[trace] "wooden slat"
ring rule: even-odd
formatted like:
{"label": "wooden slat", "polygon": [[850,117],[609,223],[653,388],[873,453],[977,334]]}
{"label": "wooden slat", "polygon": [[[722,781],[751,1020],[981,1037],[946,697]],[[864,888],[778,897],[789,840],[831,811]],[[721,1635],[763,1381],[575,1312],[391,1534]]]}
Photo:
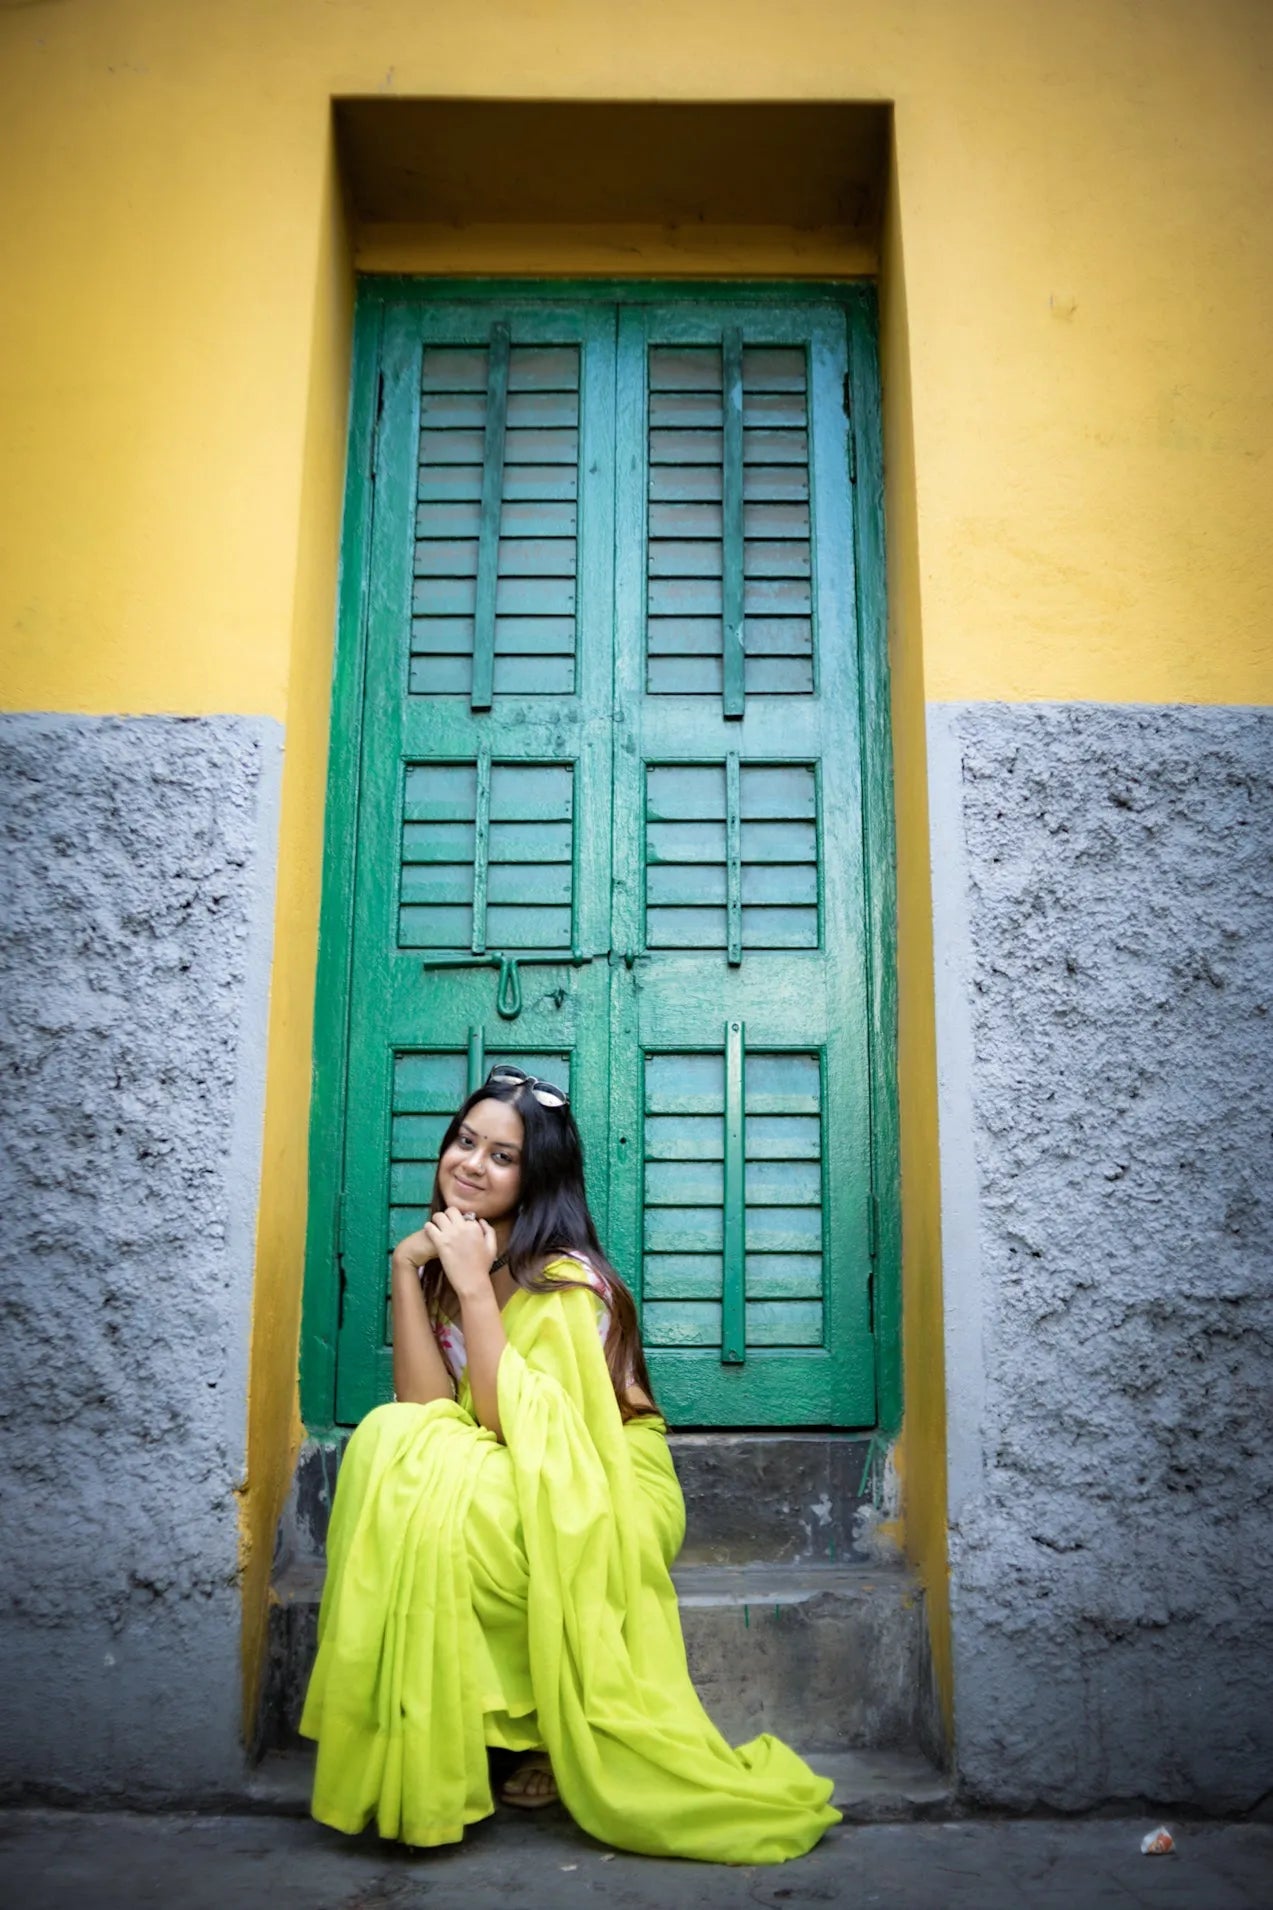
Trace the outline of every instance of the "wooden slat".
{"label": "wooden slat", "polygon": [[749,1209],[763,1206],[820,1207],[822,1194],[820,1165],[815,1162],[802,1162],[790,1160],[749,1161],[747,1172],[747,1204]]}
{"label": "wooden slat", "polygon": [[449,1117],[464,1096],[464,1057],[452,1051],[434,1052],[407,1050],[395,1054],[393,1070],[393,1108],[418,1112],[443,1112]]}
{"label": "wooden slat", "polygon": [[[651,539],[671,539],[684,538],[695,541],[718,539],[722,531],[722,509],[717,502],[659,502],[650,504],[648,528]],[[744,507],[744,537],[748,540],[807,540],[811,531],[807,504],[751,503]]]}
{"label": "wooden slat", "polygon": [[401,900],[403,904],[416,906],[453,905],[469,907],[472,901],[473,885],[473,870],[471,860],[462,864],[418,861],[403,865],[401,881]]}
{"label": "wooden slat", "polygon": [[667,465],[651,466],[649,472],[649,496],[651,507],[658,502],[713,502],[719,504],[722,498],[722,475],[719,461],[696,465]]}
{"label": "wooden slat", "polygon": [[[577,465],[557,465],[506,465],[503,486],[504,502],[544,503],[576,500],[578,487]],[[467,465],[422,467],[417,477],[417,499],[420,504],[468,502],[480,502],[482,489],[482,467],[480,460]]]}
{"label": "wooden slat", "polygon": [[649,424],[652,429],[720,429],[722,425],[722,399],[719,391],[713,393],[689,392],[667,393],[651,392],[649,403]]}
{"label": "wooden slat", "polygon": [[742,851],[744,859],[748,864],[771,863],[815,863],[817,859],[816,825],[811,821],[792,820],[758,822],[744,820],[742,824]]}
{"label": "wooden slat", "polygon": [[778,950],[783,949],[816,948],[818,944],[817,910],[752,909],[744,907],[742,914],[742,938],[744,948]]}
{"label": "wooden slat", "polygon": [[[502,509],[501,532],[502,537],[574,537],[577,532],[578,505],[570,501],[529,502],[511,503],[506,500]],[[416,518],[416,538],[422,540],[447,540],[471,538],[475,544],[480,532],[480,497],[469,500],[438,502],[419,505]],[[748,534],[759,536],[775,534],[772,527],[755,529]]]}
{"label": "wooden slat", "polygon": [[812,819],[816,813],[816,786],[813,770],[805,765],[774,765],[750,764],[743,767],[741,778],[741,811],[744,822],[761,820]]}
{"label": "wooden slat", "polygon": [[[642,1327],[645,1343],[656,1348],[692,1347],[708,1348],[723,1344],[722,1306],[706,1303],[677,1302],[652,1302],[643,1310]],[[822,1307],[819,1301],[761,1301],[746,1303],[746,1340],[753,1346],[816,1346],[822,1343]]]}
{"label": "wooden slat", "polygon": [[724,949],[727,944],[727,918],[725,909],[695,908],[690,907],[664,908],[646,907],[647,943],[653,948]]}
{"label": "wooden slat", "polygon": [[749,578],[808,578],[811,574],[811,556],[808,541],[791,539],[782,541],[750,540],[744,545],[744,575]]}
{"label": "wooden slat", "polygon": [[812,609],[811,583],[807,578],[747,577],[744,588],[744,607],[749,620],[753,615],[771,617],[810,617]]}
{"label": "wooden slat", "polygon": [[745,426],[743,432],[743,459],[749,465],[798,465],[807,469],[808,457],[808,434],[803,430],[784,428],[754,428]]}
{"label": "wooden slat", "polygon": [[430,429],[455,429],[482,430],[485,421],[486,393],[484,388],[480,391],[450,392],[424,391],[421,406],[421,420],[424,427]]}
{"label": "wooden slat", "polygon": [[513,906],[488,903],[487,930],[491,947],[503,949],[570,949],[572,924],[570,909],[544,906]]}
{"label": "wooden slat", "polygon": [[[652,429],[649,434],[649,458],[651,465],[678,465],[691,466],[720,464],[723,452],[723,434],[719,429]],[[769,462],[791,462],[790,458],[775,458]]]}
{"label": "wooden slat", "polygon": [[687,540],[651,540],[648,547],[647,568],[649,577],[654,578],[686,576],[695,577],[721,577],[723,568],[723,548],[720,541],[694,542]]}
{"label": "wooden slat", "polygon": [[435,1162],[449,1118],[445,1113],[421,1114],[398,1113],[391,1118],[391,1159],[403,1161]]}
{"label": "wooden slat", "polygon": [[490,828],[489,860],[491,865],[503,862],[559,862],[569,864],[572,860],[572,833],[569,821],[536,821],[515,819],[506,821],[493,821]]}
{"label": "wooden slat", "polygon": [[[646,1160],[682,1160],[723,1161],[723,1115],[697,1115],[681,1114],[648,1116],[645,1123],[644,1144]],[[748,1143],[749,1157],[752,1150],[750,1139]]]}
{"label": "wooden slat", "polygon": [[803,430],[807,423],[807,412],[803,393],[770,393],[760,394],[748,392],[745,401],[745,422],[749,427],[768,428],[794,428]]}
{"label": "wooden slat", "polygon": [[647,902],[650,907],[668,907],[698,904],[724,907],[727,903],[727,872],[724,863],[704,863],[698,860],[691,862],[651,864],[647,869]]}
{"label": "wooden slat", "polygon": [[485,347],[459,347],[429,346],[424,350],[421,381],[422,393],[468,391],[485,393],[487,385],[487,351]]}
{"label": "wooden slat", "polygon": [[649,615],[721,617],[723,610],[722,584],[720,578],[651,578],[647,593]]}
{"label": "wooden slat", "polygon": [[426,764],[410,764],[406,770],[404,793],[404,819],[411,821],[441,820],[473,820],[476,812],[476,767],[474,763],[458,764]]}
{"label": "wooden slat", "polygon": [[740,870],[741,903],[754,908],[775,907],[817,907],[817,868],[809,863],[786,865],[771,863],[743,866]]}
{"label": "wooden slat", "polygon": [[810,618],[770,618],[751,615],[747,622],[747,652],[750,657],[789,656],[810,657],[812,650],[812,624]]}
{"label": "wooden slat", "polygon": [[510,354],[509,389],[515,392],[542,390],[578,391],[580,375],[579,348],[575,345],[557,346],[522,345],[513,347]]}
{"label": "wooden slat", "polygon": [[[644,1257],[642,1285],[643,1301],[692,1300],[719,1300],[722,1287],[722,1257],[709,1254],[648,1254]],[[744,1265],[748,1305],[759,1300],[821,1299],[823,1291],[823,1271],[821,1258],[815,1255],[781,1255],[748,1254]]]}
{"label": "wooden slat", "polygon": [[746,1215],[746,1245],[749,1252],[773,1252],[821,1253],[823,1222],[820,1207],[775,1206],[771,1207],[748,1207]]}
{"label": "wooden slat", "polygon": [[770,659],[748,657],[746,661],[746,679],[748,694],[806,696],[813,692],[813,673],[811,660],[791,658]]}
{"label": "wooden slat", "polygon": [[[576,392],[536,391],[515,391],[510,384],[507,419],[509,429],[560,428],[573,429],[578,425],[578,400]],[[802,414],[794,421],[803,424]],[[784,417],[781,422],[793,421]]]}
{"label": "wooden slat", "polygon": [[719,619],[710,618],[696,619],[651,617],[648,622],[647,646],[650,655],[680,657],[709,656],[720,657],[722,645],[722,625]]}
{"label": "wooden slat", "polygon": [[647,771],[646,790],[646,815],[650,822],[681,820],[726,820],[726,790],[724,765],[677,764],[673,765],[651,765]]}
{"label": "wooden slat", "polygon": [[416,907],[404,905],[399,909],[399,945],[404,948],[435,949],[463,949],[468,947],[472,931],[472,908]]}
{"label": "wooden slat", "polygon": [[719,822],[694,823],[685,820],[651,825],[647,832],[647,862],[651,867],[660,863],[695,863],[705,860],[724,860],[724,832]]}
{"label": "wooden slat", "polygon": [[420,461],[424,467],[467,466],[481,464],[484,433],[480,428],[466,431],[449,429],[435,430],[425,427],[420,433]]}
{"label": "wooden slat", "polygon": [[[742,963],[742,922],[743,876],[741,865],[740,806],[739,790],[740,768],[738,751],[729,751],[726,760],[726,878],[727,900],[727,961],[731,967]],[[729,674],[726,670],[726,683],[728,687]]]}
{"label": "wooden slat", "polygon": [[645,1172],[645,1200],[648,1206],[699,1206],[720,1207],[723,1199],[723,1165],[719,1163],[692,1161],[647,1161]]}
{"label": "wooden slat", "polygon": [[506,904],[545,904],[558,906],[570,904],[573,890],[573,871],[570,862],[492,863],[487,869],[487,894],[490,907]]}
{"label": "wooden slat", "polygon": [[505,444],[505,459],[508,464],[522,466],[578,466],[578,430],[573,428],[535,428],[508,429]]}
{"label": "wooden slat", "polygon": [[503,656],[496,654],[494,672],[494,685],[497,694],[512,696],[567,696],[574,693],[575,669],[573,656]]}
{"label": "wooden slat", "polygon": [[648,1252],[696,1253],[707,1252],[720,1254],[723,1250],[723,1218],[721,1208],[656,1207],[645,1210],[644,1227],[644,1244]]}
{"label": "wooden slat", "polygon": [[493,766],[491,792],[491,822],[564,821],[571,817],[573,806],[573,776],[569,766],[499,762]]}
{"label": "wooden slat", "polygon": [[647,671],[647,690],[650,695],[679,696],[709,696],[719,699],[723,690],[723,662],[719,652],[713,658],[656,656],[650,658]]}
{"label": "wooden slat", "polygon": [[428,823],[405,823],[402,836],[402,858],[404,864],[447,863],[472,863],[474,828],[472,823]]}
{"label": "wooden slat", "polygon": [[413,569],[415,577],[450,577],[477,578],[479,544],[476,539],[456,540],[446,541],[418,541],[415,549]]}
{"label": "wooden slat", "polygon": [[474,712],[490,710],[493,696],[494,627],[499,569],[500,521],[506,441],[510,332],[507,324],[496,322],[491,327],[486,410],[486,427],[483,442],[483,476],[478,560],[475,591],[474,655],[470,704]]}
{"label": "wooden slat", "polygon": [[749,392],[771,391],[804,392],[807,386],[806,352],[800,347],[766,347],[748,346],[744,353],[744,383]]}
{"label": "wooden slat", "polygon": [[721,1116],[724,1108],[724,1055],[718,1051],[714,1053],[654,1053],[647,1056],[645,1076],[645,1113],[652,1115],[706,1114]]}
{"label": "wooden slat", "polygon": [[746,1146],[748,1161],[785,1160],[819,1160],[821,1153],[821,1134],[819,1117],[806,1115],[760,1115],[749,1112],[746,1124]]}
{"label": "wooden slat", "polygon": [[[745,1092],[745,1026],[739,1019],[725,1023],[725,1136],[723,1219],[723,1280],[721,1314],[721,1364],[742,1364],[746,1359],[745,1235],[746,1231]],[[727,362],[726,383],[728,392],[729,371]]]}
{"label": "wooden slat", "polygon": [[[497,616],[495,628],[495,654],[509,656],[572,655],[575,647],[575,625],[573,617]],[[413,655],[473,655],[473,619],[464,617],[429,617],[412,620],[411,649]]]}
{"label": "wooden slat", "polygon": [[719,352],[713,347],[684,347],[652,346],[649,351],[648,380],[650,391],[721,391],[721,362]]}
{"label": "wooden slat", "polygon": [[549,538],[513,539],[502,537],[499,548],[499,575],[503,578],[537,576],[575,578],[577,569],[577,544],[574,538]]}
{"label": "wooden slat", "polygon": [[[573,617],[576,609],[576,583],[573,577],[496,578],[494,607],[496,616],[540,615]],[[415,616],[477,616],[478,579],[426,578],[416,580],[412,594],[412,609]]]}

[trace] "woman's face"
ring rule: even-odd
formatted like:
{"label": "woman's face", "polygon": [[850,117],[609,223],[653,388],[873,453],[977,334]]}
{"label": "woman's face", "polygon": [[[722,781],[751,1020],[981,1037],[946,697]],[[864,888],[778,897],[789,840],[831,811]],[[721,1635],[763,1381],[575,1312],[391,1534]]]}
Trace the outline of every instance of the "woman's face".
{"label": "woman's face", "polygon": [[512,1104],[489,1098],[473,1105],[439,1162],[439,1185],[442,1201],[494,1224],[514,1212],[520,1195],[524,1127],[521,1116]]}

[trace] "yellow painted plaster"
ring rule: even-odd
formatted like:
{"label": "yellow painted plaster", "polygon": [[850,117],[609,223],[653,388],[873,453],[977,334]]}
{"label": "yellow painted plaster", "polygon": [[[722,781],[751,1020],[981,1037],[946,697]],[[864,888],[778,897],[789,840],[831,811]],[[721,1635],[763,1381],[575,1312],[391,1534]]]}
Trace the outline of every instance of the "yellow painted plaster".
{"label": "yellow painted plaster", "polygon": [[521,225],[366,225],[359,229],[354,263],[361,272],[461,276],[590,278],[658,277],[671,279],[705,277],[825,279],[874,276],[878,268],[877,248],[851,228],[812,228],[725,225],[668,227],[617,224],[606,226],[537,223]]}
{"label": "yellow painted plaster", "polygon": [[312,287],[313,329],[308,357],[309,383],[299,521],[281,815],[275,949],[270,998],[269,1057],[250,1354],[246,1478],[240,1498],[245,1736],[251,1737],[265,1645],[273,1541],[303,1431],[297,1403],[297,1364],[307,1199],[307,1136],[324,803],[329,732],[333,626],[346,446],[354,285],[350,250],[333,153],[329,152]]}
{"label": "yellow painted plaster", "polygon": [[922,622],[906,266],[901,217],[901,182],[895,159],[885,213],[880,331],[887,553],[888,637],[893,739],[898,931],[898,1071],[902,1228],[902,1336],[904,1413],[894,1457],[901,1483],[903,1545],[923,1584],[932,1660],[948,1742],[953,1742],[954,1704],[948,1568],[944,1350],[941,1266],[939,1165],[924,686],[924,630]]}

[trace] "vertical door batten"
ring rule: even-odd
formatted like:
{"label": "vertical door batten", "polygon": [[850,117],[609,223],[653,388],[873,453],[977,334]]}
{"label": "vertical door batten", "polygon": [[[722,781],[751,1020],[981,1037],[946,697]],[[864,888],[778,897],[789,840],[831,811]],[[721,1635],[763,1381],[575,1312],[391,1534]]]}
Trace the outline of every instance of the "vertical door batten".
{"label": "vertical door batten", "polygon": [[730,750],[726,759],[726,855],[727,897],[727,958],[730,966],[739,966],[743,960],[742,914],[741,799],[739,752]]}
{"label": "vertical door batten", "polygon": [[745,1035],[742,1021],[731,1021],[725,1025],[723,1227],[722,1309],[720,1358],[723,1365],[741,1365],[746,1359],[745,1280],[746,1222],[745,1104]]}
{"label": "vertical door batten", "polygon": [[471,706],[475,712],[490,709],[493,695],[495,624],[507,414],[510,337],[508,325],[497,321],[491,328],[488,361],[477,581],[475,605],[474,652]]}
{"label": "vertical door batten", "polygon": [[744,653],[744,426],[743,337],[741,326],[726,324],[722,337],[723,429],[722,458],[722,520],[723,712],[726,718],[742,717],[745,703]]}

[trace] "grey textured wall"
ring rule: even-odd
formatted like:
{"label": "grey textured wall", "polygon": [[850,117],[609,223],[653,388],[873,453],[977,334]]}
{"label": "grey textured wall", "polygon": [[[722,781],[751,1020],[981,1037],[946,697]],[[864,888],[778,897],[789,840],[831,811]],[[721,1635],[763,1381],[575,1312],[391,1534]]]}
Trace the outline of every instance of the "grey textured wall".
{"label": "grey textured wall", "polygon": [[930,787],[937,957],[957,1754],[963,1783],[985,1799],[1072,1807],[1123,1795],[1242,1808],[1273,1787],[1273,739],[1273,712],[1193,708],[969,705],[930,710]]}
{"label": "grey textured wall", "polygon": [[7,1081],[0,1286],[0,1532],[1,1787],[62,1787],[72,1793],[207,1797],[233,1788],[240,1771],[236,1489],[244,1464],[247,1349],[261,1131],[281,732],[267,718],[135,719],[15,716],[0,719],[0,844],[6,895],[0,914],[0,1030]]}

